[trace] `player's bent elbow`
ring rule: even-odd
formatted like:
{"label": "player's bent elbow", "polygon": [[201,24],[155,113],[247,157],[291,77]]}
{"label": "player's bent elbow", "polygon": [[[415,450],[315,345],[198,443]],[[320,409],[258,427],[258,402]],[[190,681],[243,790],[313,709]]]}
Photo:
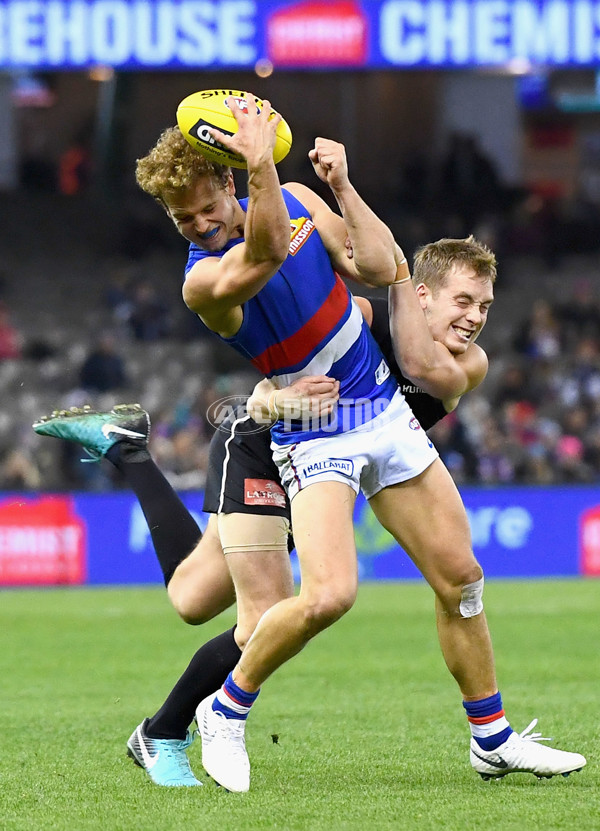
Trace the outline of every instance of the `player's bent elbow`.
{"label": "player's bent elbow", "polygon": [[281,259],[274,256],[265,257],[254,262],[248,261],[244,268],[237,271],[228,271],[220,275],[219,279],[211,286],[210,302],[213,307],[228,308],[242,304],[256,295],[277,272],[283,263],[285,257]]}
{"label": "player's bent elbow", "polygon": [[289,224],[284,234],[280,236],[273,248],[271,259],[274,266],[275,266],[275,270],[279,270],[287,258],[288,257],[291,237],[289,230]]}
{"label": "player's bent elbow", "polygon": [[416,384],[420,384],[431,378],[438,368],[433,351],[414,347],[409,343],[403,343],[400,338],[400,345],[395,347],[395,354],[402,372],[404,376],[408,378]]}
{"label": "player's bent elbow", "polygon": [[422,355],[403,355],[400,365],[403,376],[430,396],[441,400],[445,400],[462,394],[463,390],[457,388],[458,386],[454,379],[449,377],[447,373],[441,371],[439,366],[426,361]]}
{"label": "player's bent elbow", "polygon": [[190,278],[184,282],[182,290],[182,295],[185,305],[193,312],[200,315],[201,307],[201,298],[200,293],[194,285],[192,280]]}
{"label": "player's bent elbow", "polygon": [[283,265],[288,256],[289,244],[289,240],[284,244],[270,246],[268,250],[262,250],[255,258],[249,257],[249,263],[254,280],[270,279]]}
{"label": "player's bent elbow", "polygon": [[356,278],[363,284],[377,288],[384,288],[390,286],[396,278],[397,271],[394,258],[386,257],[386,253],[382,253],[377,259],[370,258],[368,262],[355,260]]}

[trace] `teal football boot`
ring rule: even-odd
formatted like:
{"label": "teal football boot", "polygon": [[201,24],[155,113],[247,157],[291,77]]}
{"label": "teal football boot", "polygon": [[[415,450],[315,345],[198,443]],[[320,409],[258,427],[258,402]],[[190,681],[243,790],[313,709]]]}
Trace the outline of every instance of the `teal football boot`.
{"label": "teal football boot", "polygon": [[81,408],[73,406],[71,409],[54,411],[50,416],[44,416],[32,425],[35,432],[39,435],[55,437],[80,444],[91,457],[85,461],[99,461],[115,443],[125,441],[140,449],[146,449],[150,430],[150,421],[148,413],[138,404],[121,404],[114,406],[110,412],[97,412],[87,405]]}
{"label": "teal football boot", "polygon": [[127,752],[137,765],[143,768],[154,783],[161,786],[170,787],[182,787],[201,786],[203,783],[196,779],[190,767],[189,760],[185,751],[193,741],[194,734],[188,731],[185,739],[181,740],[173,739],[157,739],[146,736],[145,729],[148,719],[146,719],[133,732],[127,743]]}

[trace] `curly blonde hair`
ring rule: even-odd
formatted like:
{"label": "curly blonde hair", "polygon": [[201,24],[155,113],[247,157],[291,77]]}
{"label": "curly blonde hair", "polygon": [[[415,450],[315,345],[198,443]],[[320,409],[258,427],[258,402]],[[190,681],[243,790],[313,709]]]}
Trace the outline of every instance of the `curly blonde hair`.
{"label": "curly blonde hair", "polygon": [[429,287],[434,293],[445,285],[447,275],[455,264],[465,265],[473,269],[477,277],[494,283],[497,275],[497,263],[495,255],[490,248],[471,235],[464,239],[456,239],[444,238],[435,242],[422,246],[417,251],[414,258],[413,281],[415,285],[422,283]]}
{"label": "curly blonde hair", "polygon": [[164,204],[164,195],[188,190],[202,177],[212,177],[224,188],[227,184],[230,168],[210,161],[190,146],[178,127],[170,127],[163,131],[155,145],[147,155],[136,161],[136,180],[140,188],[160,202]]}

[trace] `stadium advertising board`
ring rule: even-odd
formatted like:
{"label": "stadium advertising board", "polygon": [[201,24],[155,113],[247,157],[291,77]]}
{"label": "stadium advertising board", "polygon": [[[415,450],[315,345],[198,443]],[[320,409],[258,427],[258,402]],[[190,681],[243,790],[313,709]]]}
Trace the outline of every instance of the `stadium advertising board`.
{"label": "stadium advertising board", "polygon": [[[142,512],[135,498],[128,494],[109,494],[45,495],[37,497],[7,494],[0,496],[0,586],[32,585],[115,584],[153,584],[162,582],[149,531]],[[555,576],[600,576],[600,493],[597,488],[571,487],[544,489],[463,489],[462,493],[468,512],[475,552],[488,577],[521,578]],[[408,557],[376,520],[362,495],[356,503],[355,523],[360,579],[365,580],[421,579],[419,573]],[[203,529],[208,518],[201,511],[203,494],[194,491],[181,496]]]}
{"label": "stadium advertising board", "polygon": [[124,69],[253,68],[258,60],[268,60],[278,68],[423,68],[491,66],[587,66],[600,64],[600,0],[362,0],[331,0],[322,3],[309,0],[113,0],[0,0],[0,68],[75,69],[100,64]]}
{"label": "stadium advertising board", "polygon": [[88,521],[75,504],[75,500],[69,496],[45,496],[34,498],[27,496],[18,496],[0,499],[0,585],[74,585],[86,582],[88,574],[86,569],[88,542],[86,537]]}

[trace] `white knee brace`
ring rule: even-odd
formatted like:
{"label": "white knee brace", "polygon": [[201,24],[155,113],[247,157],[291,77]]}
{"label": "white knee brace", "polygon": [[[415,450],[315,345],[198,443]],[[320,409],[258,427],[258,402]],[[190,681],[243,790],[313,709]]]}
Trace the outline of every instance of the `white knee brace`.
{"label": "white knee brace", "polygon": [[483,610],[483,604],[482,599],[484,584],[483,576],[480,580],[464,586],[461,591],[461,599],[459,607],[460,614],[464,618],[469,618],[480,614]]}

